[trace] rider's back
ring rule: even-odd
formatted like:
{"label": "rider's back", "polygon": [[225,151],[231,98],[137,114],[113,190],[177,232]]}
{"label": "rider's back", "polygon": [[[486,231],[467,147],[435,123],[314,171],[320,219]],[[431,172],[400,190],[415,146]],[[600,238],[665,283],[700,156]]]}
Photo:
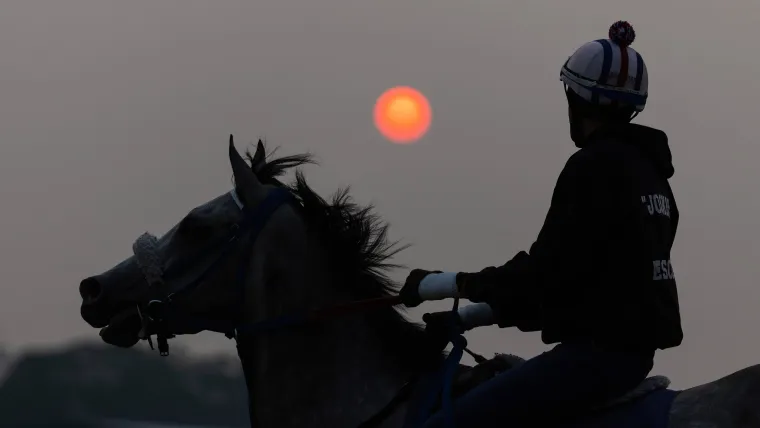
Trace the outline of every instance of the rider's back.
{"label": "rider's back", "polygon": [[[551,247],[536,252],[548,255],[541,265],[556,268],[542,269],[540,273],[542,338],[548,343],[590,339],[604,345],[629,349],[663,349],[679,345],[683,337],[674,275],[670,255],[679,217],[678,210],[668,180],[674,174],[666,136],[662,131],[633,124],[605,127],[593,134],[588,144],[571,157],[560,177],[544,227],[553,236],[542,243],[543,229],[534,247]],[[562,229],[558,237],[551,229]]]}

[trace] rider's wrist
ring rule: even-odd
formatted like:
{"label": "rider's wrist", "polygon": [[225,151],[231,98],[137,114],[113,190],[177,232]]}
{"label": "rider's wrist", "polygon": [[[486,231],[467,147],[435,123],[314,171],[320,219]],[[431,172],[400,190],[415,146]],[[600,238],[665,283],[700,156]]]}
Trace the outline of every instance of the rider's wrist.
{"label": "rider's wrist", "polygon": [[427,301],[432,300],[440,300],[448,298],[457,297],[459,293],[456,281],[456,273],[454,272],[429,273],[420,283],[418,290],[419,294],[422,299]]}
{"label": "rider's wrist", "polygon": [[487,303],[476,303],[460,307],[458,310],[459,317],[462,323],[467,330],[472,329],[477,327],[493,325],[494,323],[494,317],[492,309]]}

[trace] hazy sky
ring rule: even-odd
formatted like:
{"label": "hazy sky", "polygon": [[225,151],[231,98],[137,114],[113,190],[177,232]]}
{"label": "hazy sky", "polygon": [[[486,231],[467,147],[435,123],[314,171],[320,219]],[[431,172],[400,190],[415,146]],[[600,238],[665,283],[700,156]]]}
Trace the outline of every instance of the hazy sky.
{"label": "hazy sky", "polygon": [[[760,5],[756,1],[650,0],[636,2],[527,0],[511,1],[394,0],[118,1],[18,1],[2,1],[0,16],[0,188],[3,221],[0,227],[0,271],[4,276],[0,301],[0,342],[13,350],[97,337],[79,317],[78,283],[83,277],[98,273],[130,254],[131,241],[144,231],[162,233],[193,207],[229,189],[231,175],[226,152],[227,134],[235,133],[240,147],[263,135],[284,154],[312,151],[323,165],[305,170],[313,185],[325,195],[348,184],[359,202],[373,202],[392,225],[391,236],[413,244],[399,259],[410,266],[451,270],[473,270],[504,262],[533,242],[542,224],[558,174],[574,147],[569,139],[565,98],[558,78],[561,64],[582,43],[605,36],[611,22],[628,19],[638,32],[634,47],[644,56],[650,75],[650,103],[636,122],[664,129],[670,136],[676,170],[672,183],[682,216],[673,255],[686,337],[681,347],[658,354],[655,373],[669,375],[677,388],[695,385],[760,362],[760,290],[754,280],[760,272],[760,189],[758,108],[760,65],[756,43]],[[371,125],[373,101],[385,88],[410,84],[429,96],[434,122],[427,137],[411,147],[384,142]],[[545,349],[537,335],[493,328],[470,333],[472,349],[490,354],[498,350],[530,357]],[[178,340],[197,351],[234,350],[229,340],[208,334]],[[393,273],[402,280],[406,270]]]}

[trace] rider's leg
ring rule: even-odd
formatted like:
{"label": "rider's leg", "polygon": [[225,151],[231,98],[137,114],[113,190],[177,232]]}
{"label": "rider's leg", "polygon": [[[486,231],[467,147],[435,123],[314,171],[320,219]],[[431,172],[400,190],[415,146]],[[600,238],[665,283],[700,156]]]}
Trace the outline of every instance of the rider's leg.
{"label": "rider's leg", "polygon": [[[653,365],[653,353],[639,354],[605,350],[590,344],[560,344],[551,350],[527,361],[522,365],[504,373],[477,387],[455,401],[455,417],[457,426],[470,428],[493,427],[496,421],[501,426],[516,428],[524,426],[533,426],[565,419],[610,399],[621,395],[638,385],[648,375]],[[439,411],[425,424],[423,428],[443,428],[445,415]]]}

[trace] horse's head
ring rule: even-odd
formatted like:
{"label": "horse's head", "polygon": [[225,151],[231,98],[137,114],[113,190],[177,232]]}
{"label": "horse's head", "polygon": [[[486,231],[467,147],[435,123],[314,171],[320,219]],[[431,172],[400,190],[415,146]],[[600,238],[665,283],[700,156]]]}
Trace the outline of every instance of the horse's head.
{"label": "horse's head", "polygon": [[154,334],[164,335],[191,334],[207,329],[227,332],[239,314],[230,312],[240,308],[242,281],[236,274],[250,274],[237,269],[253,251],[267,251],[266,247],[254,248],[256,237],[263,234],[269,216],[261,211],[270,210],[269,215],[290,195],[285,188],[272,192],[280,186],[261,183],[254,172],[266,165],[264,146],[259,144],[249,166],[236,150],[230,137],[229,157],[235,180],[235,189],[195,208],[176,225],[159,239],[147,234],[139,238],[133,246],[134,254],[104,273],[84,279],[80,285],[82,318],[93,327],[102,328],[101,335],[107,343],[126,347],[134,345],[139,339]]}
{"label": "horse's head", "polygon": [[[166,339],[179,334],[192,334],[204,330],[234,334],[248,388],[259,398],[255,405],[260,426],[302,426],[318,421],[320,426],[355,426],[386,403],[421,365],[430,353],[425,333],[390,306],[396,301],[397,285],[385,275],[391,257],[403,248],[385,240],[387,227],[370,207],[353,204],[346,190],[335,193],[329,203],[312,190],[298,171],[294,183],[285,186],[275,178],[290,168],[310,162],[310,155],[297,155],[268,160],[262,143],[250,159],[250,165],[238,153],[230,140],[230,158],[236,188],[196,208],[160,239],[146,234],[134,241],[133,255],[102,274],[82,280],[80,287],[82,319],[100,330],[104,342],[128,348],[144,338],[157,337],[160,351],[168,351]],[[291,411],[296,402],[300,412]]]}

